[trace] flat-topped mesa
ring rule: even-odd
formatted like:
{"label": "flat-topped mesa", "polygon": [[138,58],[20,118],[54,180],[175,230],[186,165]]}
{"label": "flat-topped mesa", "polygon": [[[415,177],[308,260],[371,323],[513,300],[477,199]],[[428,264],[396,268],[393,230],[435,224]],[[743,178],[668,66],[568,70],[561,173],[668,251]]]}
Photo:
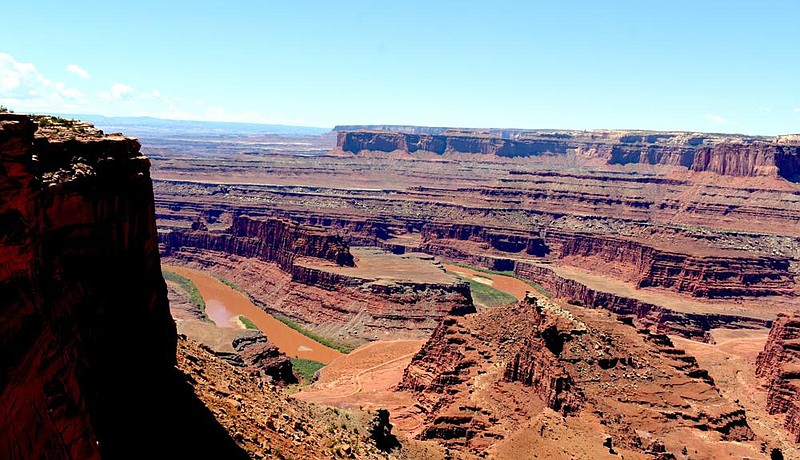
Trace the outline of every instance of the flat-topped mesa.
{"label": "flat-topped mesa", "polygon": [[164,248],[164,252],[167,256],[174,249],[186,246],[223,252],[240,256],[257,258],[269,262],[274,262],[286,272],[291,272],[297,257],[311,257],[325,260],[341,266],[354,266],[354,261],[348,245],[341,237],[323,228],[295,223],[287,220],[274,218],[268,219],[255,219],[245,216],[237,216],[233,220],[230,228],[224,231],[214,232],[203,230],[173,230],[159,235]]}
{"label": "flat-topped mesa", "polygon": [[774,322],[764,349],[758,356],[756,363],[756,375],[761,378],[768,390],[767,409],[770,414],[781,414],[785,415],[784,424],[785,428],[791,433],[795,442],[800,442],[800,311],[795,311],[792,315],[781,314]]}
{"label": "flat-topped mesa", "polygon": [[92,458],[121,456],[160,426],[152,407],[160,404],[159,394],[174,377],[176,331],[168,310],[166,288],[160,269],[149,161],[139,153],[138,141],[118,135],[108,136],[86,124],[52,117],[0,114],[0,271],[0,289],[3,306],[0,313],[0,458]]}
{"label": "flat-topped mesa", "polygon": [[452,154],[481,154],[502,157],[526,157],[575,154],[579,157],[600,158],[610,164],[636,163],[658,165],[682,166],[695,171],[734,176],[763,176],[780,177],[792,181],[800,180],[800,146],[789,137],[778,138],[678,132],[604,131],[508,130],[462,130],[388,126],[402,131],[366,130],[345,130],[349,127],[338,127],[336,151],[355,154],[366,152],[402,152],[413,154],[425,152],[439,155]]}

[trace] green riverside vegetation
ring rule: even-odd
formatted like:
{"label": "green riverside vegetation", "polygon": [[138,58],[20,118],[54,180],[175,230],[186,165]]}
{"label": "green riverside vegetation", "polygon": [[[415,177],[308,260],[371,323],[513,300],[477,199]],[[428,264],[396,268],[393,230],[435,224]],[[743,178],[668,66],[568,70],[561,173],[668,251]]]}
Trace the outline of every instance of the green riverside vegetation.
{"label": "green riverside vegetation", "polygon": [[[513,277],[527,284],[540,294],[548,298],[553,298],[552,293],[536,282],[521,278],[515,275],[513,271],[499,271],[481,268],[464,264],[452,263],[450,264],[452,265],[472,270],[476,272]],[[460,277],[470,282],[471,290],[475,291],[476,287],[475,284],[480,284],[466,278]],[[490,286],[482,285],[481,286],[493,289]],[[479,286],[477,288],[479,291],[483,288]],[[486,305],[488,304],[481,302]]]}
{"label": "green riverside vegetation", "polygon": [[199,309],[206,321],[211,321],[206,315],[206,306],[202,297],[194,283],[190,280],[174,272],[162,268],[162,273],[165,280],[173,282],[179,285],[181,289],[185,291],[189,296],[189,301]]}
{"label": "green riverside vegetation", "polygon": [[295,330],[317,342],[328,347],[336,350],[342,353],[347,354],[354,350],[357,346],[342,343],[334,341],[319,335],[305,328],[299,324],[284,316],[276,315],[274,317],[289,327]]}
{"label": "green riverside vegetation", "polygon": [[488,285],[469,279],[459,276],[459,278],[466,280],[469,284],[472,297],[474,302],[489,307],[494,307],[513,304],[517,303],[517,299],[513,296],[505,292],[496,289]]}
{"label": "green riverside vegetation", "polygon": [[239,321],[244,325],[246,329],[253,330],[259,330],[259,328],[247,317],[243,315],[239,315]]}
{"label": "green riverside vegetation", "polygon": [[325,365],[317,361],[299,358],[291,358],[292,367],[295,372],[300,375],[305,382],[310,383],[312,380],[316,372],[325,366]]}
{"label": "green riverside vegetation", "polygon": [[236,284],[226,279],[215,276],[213,277],[216,279],[227,286],[241,293],[246,294],[244,290]]}

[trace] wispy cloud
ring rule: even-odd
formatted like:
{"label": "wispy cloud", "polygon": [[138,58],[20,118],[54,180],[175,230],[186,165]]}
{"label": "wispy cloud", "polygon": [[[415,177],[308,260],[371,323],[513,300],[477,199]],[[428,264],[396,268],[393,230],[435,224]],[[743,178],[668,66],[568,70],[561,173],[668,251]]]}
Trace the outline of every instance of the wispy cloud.
{"label": "wispy cloud", "polygon": [[731,124],[731,121],[724,117],[720,115],[712,114],[704,114],[703,118],[714,123],[722,125],[727,125]]}
{"label": "wispy cloud", "polygon": [[103,89],[94,82],[90,73],[76,64],[67,65],[66,70],[84,80],[82,88],[95,86],[83,92],[62,82],[47,78],[31,63],[20,62],[8,54],[0,53],[0,104],[22,113],[81,113],[114,116],[149,116],[173,119],[293,124],[308,124],[305,120],[286,119],[282,117],[269,116],[253,111],[240,111],[209,105],[199,100],[187,100],[178,96],[167,94],[158,89],[138,89],[132,84],[117,82]]}
{"label": "wispy cloud", "polygon": [[800,108],[795,108],[794,111],[796,113],[800,113]]}
{"label": "wispy cloud", "polygon": [[99,93],[100,97],[105,100],[111,101],[112,100],[119,100],[126,99],[131,97],[135,91],[135,88],[127,84],[121,83],[116,83],[111,86],[110,91],[103,91]]}
{"label": "wispy cloud", "polygon": [[90,80],[91,76],[89,72],[84,69],[76,64],[68,64],[67,67],[67,71],[76,75],[85,80]]}
{"label": "wispy cloud", "polygon": [[28,110],[33,111],[57,107],[72,108],[86,100],[84,94],[79,90],[68,86],[64,83],[49,79],[39,72],[33,64],[18,61],[8,54],[0,53],[0,97],[4,104],[19,110]]}

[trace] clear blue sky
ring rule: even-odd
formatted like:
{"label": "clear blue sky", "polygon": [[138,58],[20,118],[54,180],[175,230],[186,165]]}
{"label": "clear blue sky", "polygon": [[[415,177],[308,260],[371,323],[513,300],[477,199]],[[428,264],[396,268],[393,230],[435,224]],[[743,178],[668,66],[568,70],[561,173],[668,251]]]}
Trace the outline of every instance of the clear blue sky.
{"label": "clear blue sky", "polygon": [[384,123],[478,127],[552,128],[629,128],[778,134],[800,131],[800,1],[777,1],[385,1],[141,1],[131,2],[61,1],[12,1],[2,6],[4,40],[0,44],[0,103],[16,110],[264,122],[330,127],[335,124]]}

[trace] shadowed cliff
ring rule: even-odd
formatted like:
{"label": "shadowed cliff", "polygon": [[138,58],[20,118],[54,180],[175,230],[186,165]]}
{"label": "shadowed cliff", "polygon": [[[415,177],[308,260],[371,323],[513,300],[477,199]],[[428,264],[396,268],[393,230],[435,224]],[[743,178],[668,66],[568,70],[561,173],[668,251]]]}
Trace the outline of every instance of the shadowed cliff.
{"label": "shadowed cliff", "polygon": [[186,384],[184,376],[175,369],[176,331],[167,304],[166,287],[160,271],[149,160],[140,154],[138,141],[118,135],[108,136],[84,123],[52,118],[0,113],[0,300],[0,458],[123,458],[165,455],[170,457],[203,456],[246,458]]}

